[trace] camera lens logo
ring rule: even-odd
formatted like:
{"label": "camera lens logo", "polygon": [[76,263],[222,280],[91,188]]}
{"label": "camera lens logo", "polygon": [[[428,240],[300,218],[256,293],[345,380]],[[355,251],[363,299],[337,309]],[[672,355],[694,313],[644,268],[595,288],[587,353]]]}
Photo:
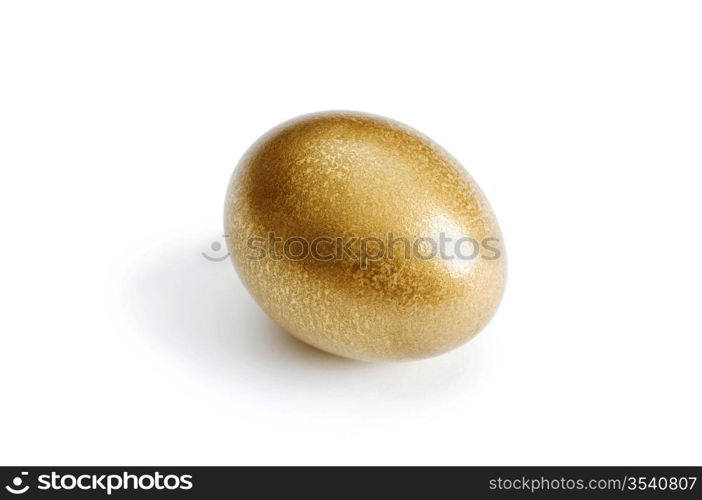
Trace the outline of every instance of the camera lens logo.
{"label": "camera lens logo", "polygon": [[29,472],[21,472],[21,476],[18,476],[12,479],[12,486],[9,485],[5,486],[6,490],[13,494],[22,494],[28,491],[29,485],[22,487],[23,480],[22,476],[27,476]]}
{"label": "camera lens logo", "polygon": [[[215,255],[211,256],[204,252],[202,252],[201,255],[208,260],[212,262],[220,262],[226,260],[230,254],[226,253],[222,256]],[[223,249],[223,245],[218,241],[213,241],[210,246],[211,250],[216,253]],[[221,236],[226,239],[230,236],[227,233]]]}

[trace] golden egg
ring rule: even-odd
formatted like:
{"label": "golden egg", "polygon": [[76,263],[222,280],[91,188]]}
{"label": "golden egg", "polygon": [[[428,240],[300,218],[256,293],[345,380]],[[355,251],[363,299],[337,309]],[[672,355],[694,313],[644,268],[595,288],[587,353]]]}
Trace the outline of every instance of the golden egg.
{"label": "golden egg", "polygon": [[268,315],[290,334],[319,349],[349,358],[372,361],[418,359],[440,354],[462,345],[484,327],[498,307],[505,285],[506,263],[501,233],[493,212],[477,184],[452,156],[421,133],[390,119],[354,112],[330,112],[302,116],[281,124],[260,138],[244,155],[231,178],[225,204],[225,229],[233,263],[245,286]]}

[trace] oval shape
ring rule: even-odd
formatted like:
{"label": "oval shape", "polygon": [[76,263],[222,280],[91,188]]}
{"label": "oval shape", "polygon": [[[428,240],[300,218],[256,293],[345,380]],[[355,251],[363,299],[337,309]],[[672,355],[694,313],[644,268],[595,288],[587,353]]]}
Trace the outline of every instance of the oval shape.
{"label": "oval shape", "polygon": [[225,230],[232,259],[240,278],[261,307],[286,331],[312,346],[345,357],[370,361],[418,359],[445,352],[466,342],[487,323],[499,304],[504,289],[506,266],[501,233],[495,217],[479,187],[455,159],[428,138],[399,122],[372,115],[348,112],[329,112],[302,116],[284,123],[261,137],[244,155],[231,178],[225,204]]}

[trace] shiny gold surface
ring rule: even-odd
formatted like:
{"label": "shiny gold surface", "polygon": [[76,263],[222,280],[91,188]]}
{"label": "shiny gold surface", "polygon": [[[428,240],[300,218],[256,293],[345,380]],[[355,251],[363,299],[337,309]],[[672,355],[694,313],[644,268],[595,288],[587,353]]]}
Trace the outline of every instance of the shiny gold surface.
{"label": "shiny gold surface", "polygon": [[[243,282],[266,313],[291,334],[310,345],[341,356],[368,361],[421,359],[450,350],[472,338],[489,320],[498,305],[504,289],[506,266],[501,234],[494,215],[479,187],[455,159],[425,136],[395,121],[361,113],[337,112],[302,116],[280,125],[258,140],[245,154],[231,178],[225,206],[225,229],[232,260]],[[361,258],[317,259],[271,258],[271,252],[256,261],[250,238],[267,238],[271,232],[284,240],[297,236],[309,242],[322,235],[332,238],[376,237],[387,242],[388,232],[413,242],[420,238],[438,239],[441,232],[455,240],[465,235],[481,243],[487,238],[496,238],[488,245],[500,251],[468,260],[427,257],[430,247],[420,243],[421,255],[404,255],[404,244],[397,244],[392,259],[388,251],[377,261],[379,247],[370,245],[364,254],[358,245],[353,246]],[[324,255],[335,255],[334,243],[318,247]],[[284,243],[277,241],[272,247],[280,257]],[[288,248],[297,255],[301,245]]]}

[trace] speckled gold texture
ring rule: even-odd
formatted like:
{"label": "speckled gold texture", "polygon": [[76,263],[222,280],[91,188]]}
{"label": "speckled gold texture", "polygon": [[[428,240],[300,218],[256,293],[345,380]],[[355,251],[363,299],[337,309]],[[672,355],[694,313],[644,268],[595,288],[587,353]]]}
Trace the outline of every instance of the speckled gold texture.
{"label": "speckled gold texture", "polygon": [[[233,263],[245,286],[268,315],[289,333],[312,346],[344,357],[370,361],[419,359],[446,352],[468,341],[486,325],[499,304],[505,286],[506,262],[499,226],[483,193],[461,165],[438,145],[416,131],[393,120],[360,113],[330,112],[302,116],[280,125],[259,139],[245,154],[232,176],[225,202],[225,229]],[[468,261],[403,255],[403,246],[398,244],[396,254],[365,262],[345,255],[331,260],[275,258],[252,259],[251,238],[265,238],[272,233],[284,240],[295,237],[310,241],[320,237],[352,239],[373,237],[387,241],[387,234],[415,241],[421,238],[439,238],[440,233],[481,242],[488,238],[497,250],[488,258],[478,257]],[[281,241],[272,245],[283,253]]]}

